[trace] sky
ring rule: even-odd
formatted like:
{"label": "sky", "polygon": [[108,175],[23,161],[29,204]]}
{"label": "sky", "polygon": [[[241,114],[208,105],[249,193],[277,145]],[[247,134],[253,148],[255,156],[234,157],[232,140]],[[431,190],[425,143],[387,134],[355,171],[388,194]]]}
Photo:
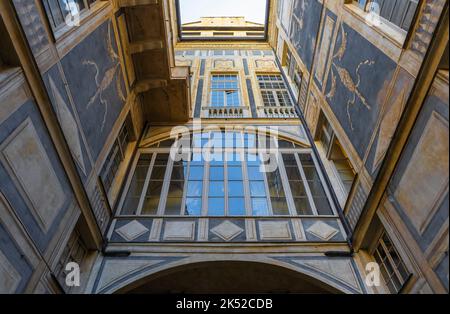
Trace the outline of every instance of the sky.
{"label": "sky", "polygon": [[264,24],[265,22],[266,0],[179,0],[180,2],[182,24],[190,22],[199,21],[200,17],[207,16],[245,16],[246,20],[249,21]]}

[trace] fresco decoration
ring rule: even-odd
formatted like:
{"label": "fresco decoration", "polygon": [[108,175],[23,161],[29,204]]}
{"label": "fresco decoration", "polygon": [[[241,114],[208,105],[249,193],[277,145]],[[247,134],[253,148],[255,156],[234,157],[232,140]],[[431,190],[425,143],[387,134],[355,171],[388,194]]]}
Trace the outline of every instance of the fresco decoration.
{"label": "fresco decoration", "polygon": [[83,41],[74,48],[61,61],[62,67],[68,83],[68,87],[78,114],[82,129],[92,153],[92,159],[96,160],[106,141],[126,101],[125,88],[120,61],[111,21],[106,21],[95,30]]}
{"label": "fresco decoration", "polygon": [[60,124],[61,128],[74,160],[79,174],[83,181],[86,182],[92,168],[91,160],[88,151],[87,144],[82,136],[81,126],[80,125],[73,107],[69,99],[69,94],[68,92],[58,65],[56,65],[47,72],[44,76],[44,82],[48,91],[55,114]]}
{"label": "fresco decoration", "polygon": [[390,85],[396,66],[395,62],[390,59],[353,29],[342,22],[336,42],[336,46],[329,67],[329,71],[325,93],[327,101],[355,147],[360,157],[364,157],[371,140]]}
{"label": "fresco decoration", "polygon": [[298,0],[294,2],[292,15],[291,19],[290,36],[291,41],[306,67],[310,70],[312,67],[314,52],[320,25],[322,10],[323,5],[316,0]]}
{"label": "fresco decoration", "polygon": [[90,99],[86,106],[86,109],[89,109],[89,107],[96,103],[97,99],[99,99],[101,104],[104,106],[104,112],[103,119],[101,125],[101,131],[103,131],[105,127],[109,104],[107,100],[104,95],[105,90],[110,87],[114,80],[116,81],[116,86],[119,98],[125,102],[126,100],[122,88],[120,80],[114,78],[121,74],[121,69],[120,60],[118,55],[114,49],[112,43],[111,24],[108,24],[108,34],[106,38],[107,47],[108,55],[111,61],[111,62],[115,63],[113,67],[109,68],[103,75],[103,79],[99,80],[100,71],[98,65],[92,60],[87,60],[83,61],[83,65],[88,66],[94,67],[96,73],[95,76],[95,82],[97,87],[97,91]]}
{"label": "fresco decoration", "polygon": [[289,30],[292,16],[291,12],[292,4],[294,0],[280,0],[279,3],[279,17],[281,22],[281,26],[282,26],[286,34],[289,34]]}
{"label": "fresco decoration", "polygon": [[366,164],[367,169],[370,171],[374,179],[378,173],[379,169],[388,149],[398,125],[413,87],[414,79],[409,73],[402,69],[400,69],[396,78],[396,82],[383,111],[380,123],[379,129]]}
{"label": "fresco decoration", "polygon": [[73,156],[79,167],[80,167],[84,174],[86,174],[86,169],[83,155],[81,147],[81,141],[79,136],[76,122],[74,118],[69,110],[67,105],[63,99],[60,93],[57,89],[54,81],[50,75],[49,81],[52,93],[55,103],[56,113],[64,134],[69,146]]}
{"label": "fresco decoration", "polygon": [[333,38],[336,28],[337,16],[331,11],[327,9],[326,13],[324,18],[323,27],[321,31],[321,36],[320,43],[317,50],[316,55],[317,65],[316,63],[314,78],[315,82],[320,89],[323,89],[325,83],[327,66],[330,61],[330,55],[332,51]]}
{"label": "fresco decoration", "polygon": [[331,68],[331,72],[332,84],[331,89],[326,96],[328,99],[332,99],[336,92],[336,85],[337,81],[336,72],[341,82],[351,94],[351,96],[346,105],[346,109],[348,120],[350,124],[351,130],[354,131],[353,120],[350,111],[350,107],[355,105],[357,98],[359,99],[361,104],[368,110],[371,110],[371,107],[368,103],[366,99],[362,94],[359,89],[361,82],[361,77],[360,72],[361,68],[365,66],[369,67],[373,66],[376,62],[369,60],[365,60],[359,63],[355,71],[355,76],[357,77],[357,81],[355,83],[352,77],[348,70],[338,65],[334,61],[336,58],[341,62],[346,52],[347,46],[347,34],[344,30],[344,26],[341,26],[342,38],[341,46],[337,52],[333,57]]}

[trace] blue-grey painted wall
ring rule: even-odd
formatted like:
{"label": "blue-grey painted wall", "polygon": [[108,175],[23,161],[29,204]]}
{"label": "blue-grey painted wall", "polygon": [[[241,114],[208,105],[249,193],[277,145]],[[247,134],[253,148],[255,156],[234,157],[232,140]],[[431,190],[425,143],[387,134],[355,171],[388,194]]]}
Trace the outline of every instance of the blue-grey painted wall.
{"label": "blue-grey painted wall", "polygon": [[368,147],[373,133],[393,75],[396,64],[381,51],[349,26],[343,23],[340,28],[332,60],[331,68],[327,82],[326,97],[331,108],[361,158],[363,158]]}
{"label": "blue-grey painted wall", "polygon": [[113,30],[111,21],[106,21],[66,55],[61,61],[76,108],[85,134],[94,159],[96,160],[106,141],[125,103],[127,97],[121,69]]}

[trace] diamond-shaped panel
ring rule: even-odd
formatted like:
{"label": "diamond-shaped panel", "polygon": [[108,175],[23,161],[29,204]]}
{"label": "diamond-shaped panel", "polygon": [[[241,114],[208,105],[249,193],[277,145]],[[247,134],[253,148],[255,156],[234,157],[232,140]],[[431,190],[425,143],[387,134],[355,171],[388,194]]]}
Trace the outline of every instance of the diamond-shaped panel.
{"label": "diamond-shaped panel", "polygon": [[129,242],[134,240],[141,236],[150,230],[136,220],[133,221],[116,230],[117,233],[122,237]]}
{"label": "diamond-shaped panel", "polygon": [[323,240],[328,241],[334,237],[339,231],[336,229],[327,224],[322,221],[317,221],[319,222],[314,223],[311,227],[307,229],[307,232]]}
{"label": "diamond-shaped panel", "polygon": [[238,226],[228,220],[211,229],[211,232],[218,236],[222,239],[226,241],[230,241],[242,233],[244,230]]}

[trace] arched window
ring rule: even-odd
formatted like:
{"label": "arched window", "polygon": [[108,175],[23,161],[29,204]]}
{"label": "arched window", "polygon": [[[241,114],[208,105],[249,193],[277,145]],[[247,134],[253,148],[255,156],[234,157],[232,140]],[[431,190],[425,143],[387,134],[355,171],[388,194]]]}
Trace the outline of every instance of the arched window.
{"label": "arched window", "polygon": [[222,131],[196,133],[175,139],[163,140],[140,149],[131,174],[125,187],[125,191],[119,206],[119,214],[123,216],[183,216],[208,217],[320,216],[335,216],[336,212],[331,204],[329,192],[323,182],[323,177],[317,166],[317,162],[311,149],[306,146],[266,133],[249,133],[241,131],[226,132]]}

